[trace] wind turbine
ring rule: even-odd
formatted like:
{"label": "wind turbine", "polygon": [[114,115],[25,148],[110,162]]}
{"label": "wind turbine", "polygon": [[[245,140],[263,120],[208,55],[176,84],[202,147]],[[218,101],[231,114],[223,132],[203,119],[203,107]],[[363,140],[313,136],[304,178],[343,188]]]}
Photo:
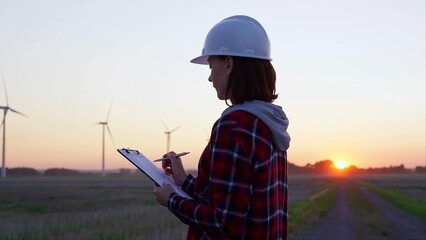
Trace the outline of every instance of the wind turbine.
{"label": "wind turbine", "polygon": [[102,169],[101,176],[105,176],[105,128],[106,128],[109,134],[114,145],[115,145],[114,139],[113,138],[108,124],[108,120],[111,112],[112,103],[111,103],[108,114],[106,120],[107,121],[95,123],[96,124],[102,125]]}
{"label": "wind turbine", "polygon": [[0,106],[0,109],[3,109],[4,115],[2,123],[3,131],[3,136],[2,155],[2,162],[1,177],[4,178],[6,177],[6,131],[6,117],[7,113],[10,109],[10,111],[16,113],[25,117],[27,117],[27,116],[10,107],[9,106],[7,93],[5,81],[4,74],[2,74],[5,93],[6,102],[6,106]]}
{"label": "wind turbine", "polygon": [[165,123],[163,122],[162,122],[166,130],[165,133],[167,136],[167,154],[170,150],[170,143],[171,133],[172,133],[177,130],[177,129],[181,127],[181,125],[177,127],[172,130],[169,130]]}

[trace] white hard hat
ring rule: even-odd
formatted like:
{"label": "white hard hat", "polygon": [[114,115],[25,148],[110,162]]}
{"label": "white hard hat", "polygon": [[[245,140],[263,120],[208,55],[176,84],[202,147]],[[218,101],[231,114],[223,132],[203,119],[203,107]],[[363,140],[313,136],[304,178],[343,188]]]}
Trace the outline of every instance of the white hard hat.
{"label": "white hard hat", "polygon": [[216,24],[207,34],[201,56],[195,58],[191,60],[192,63],[203,64],[208,64],[207,60],[208,56],[215,55],[247,57],[268,60],[272,60],[270,56],[270,42],[266,32],[260,23],[251,17],[240,15],[236,15],[225,19]]}

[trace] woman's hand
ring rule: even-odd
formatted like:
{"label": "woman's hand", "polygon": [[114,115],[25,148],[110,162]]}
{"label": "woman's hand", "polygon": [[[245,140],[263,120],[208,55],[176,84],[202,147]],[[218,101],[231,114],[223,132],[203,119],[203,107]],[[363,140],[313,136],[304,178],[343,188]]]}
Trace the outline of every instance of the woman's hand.
{"label": "woman's hand", "polygon": [[175,191],[171,184],[165,183],[164,182],[163,187],[158,186],[154,184],[154,194],[156,199],[160,205],[167,207],[168,205],[168,199],[170,195],[171,194],[175,192]]}
{"label": "woman's hand", "polygon": [[171,176],[176,184],[180,186],[183,184],[188,175],[185,171],[180,157],[175,157],[175,153],[173,152],[169,152],[162,157],[167,158],[169,159],[162,161],[162,167],[164,170],[166,175]]}

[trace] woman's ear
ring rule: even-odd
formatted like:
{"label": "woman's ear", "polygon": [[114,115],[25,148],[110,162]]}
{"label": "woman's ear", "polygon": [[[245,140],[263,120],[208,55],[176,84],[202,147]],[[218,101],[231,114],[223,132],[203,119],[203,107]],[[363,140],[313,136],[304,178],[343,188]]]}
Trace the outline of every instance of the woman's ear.
{"label": "woman's ear", "polygon": [[231,56],[227,56],[225,60],[226,64],[226,71],[227,75],[230,75],[231,71],[232,73],[233,65],[233,58]]}

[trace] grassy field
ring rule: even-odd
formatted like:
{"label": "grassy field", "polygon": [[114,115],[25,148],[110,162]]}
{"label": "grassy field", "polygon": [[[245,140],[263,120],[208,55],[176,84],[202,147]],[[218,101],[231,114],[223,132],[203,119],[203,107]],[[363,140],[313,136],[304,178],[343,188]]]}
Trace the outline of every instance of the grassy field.
{"label": "grassy field", "polygon": [[152,192],[152,183],[144,177],[112,178],[89,177],[71,178],[56,178],[42,177],[30,179],[5,179],[0,181],[0,239],[138,239],[142,238],[151,239],[182,239],[186,234],[186,226],[182,224],[166,209],[158,205],[154,200]]}
{"label": "grassy field", "polygon": [[404,211],[426,222],[426,176],[421,174],[416,174],[414,175],[401,175],[367,176],[361,176],[357,178],[359,183],[363,186],[376,193],[386,200]]}
{"label": "grassy field", "polygon": [[[335,179],[323,178],[321,179],[305,176],[303,183],[309,185],[309,183],[305,181],[310,179],[310,185],[313,185],[317,184],[316,191],[315,193],[307,195],[299,200],[290,204],[289,213],[288,211],[289,219],[289,229],[288,233],[290,238],[296,233],[305,229],[309,227],[309,225],[314,223],[324,216],[334,205],[336,196],[337,185]],[[300,198],[302,194],[299,193]],[[301,182],[297,182],[300,184]]]}
{"label": "grassy field", "polygon": [[[104,178],[94,176],[90,177],[67,178],[53,177],[17,178],[0,179],[0,239],[165,239],[185,239],[187,226],[181,223],[165,208],[155,202],[152,191],[152,182],[143,176],[114,177],[110,176]],[[306,175],[290,175],[289,179],[290,223],[290,232],[296,231],[300,223],[320,215],[329,208],[333,201],[334,185],[329,177]],[[373,180],[373,183],[385,184],[389,190],[395,188],[402,193],[400,181],[395,181],[397,185],[384,181]],[[423,186],[418,186],[424,192],[424,182]]]}
{"label": "grassy field", "polygon": [[426,201],[426,174],[384,174],[382,175],[361,175],[356,177],[356,179],[367,183],[373,186],[386,189],[400,193],[409,197],[417,200]]}

